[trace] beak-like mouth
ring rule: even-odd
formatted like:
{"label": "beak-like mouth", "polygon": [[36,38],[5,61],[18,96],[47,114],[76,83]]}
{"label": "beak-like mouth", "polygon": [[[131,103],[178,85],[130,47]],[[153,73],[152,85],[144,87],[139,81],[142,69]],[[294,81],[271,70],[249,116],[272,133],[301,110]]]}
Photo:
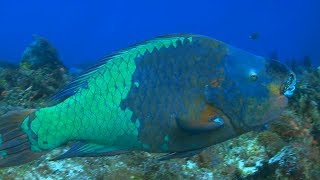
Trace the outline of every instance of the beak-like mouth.
{"label": "beak-like mouth", "polygon": [[[296,76],[295,74],[289,67],[282,63],[276,60],[269,59],[269,60],[265,61],[267,62],[266,66],[267,72],[274,80],[281,80],[279,81],[283,84],[280,87],[280,93],[286,96],[287,97],[291,97],[293,94],[295,89],[296,81]],[[286,80],[284,83],[283,80],[286,79]]]}
{"label": "beak-like mouth", "polygon": [[287,97],[291,97],[293,94],[295,90],[296,80],[296,76],[292,71],[289,75],[285,85],[284,91],[284,95]]}

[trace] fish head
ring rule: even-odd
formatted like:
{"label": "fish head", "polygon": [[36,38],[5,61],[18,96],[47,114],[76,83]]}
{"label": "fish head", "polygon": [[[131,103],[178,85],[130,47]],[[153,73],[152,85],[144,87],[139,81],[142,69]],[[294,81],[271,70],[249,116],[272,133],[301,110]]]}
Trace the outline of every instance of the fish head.
{"label": "fish head", "polygon": [[288,98],[292,96],[294,92],[296,83],[296,75],[284,64],[278,61],[257,56],[235,48],[230,48],[220,68],[224,69],[223,73],[216,77],[219,81],[212,85],[207,87],[206,92],[206,97],[207,101],[227,115],[235,126],[242,129],[249,130],[263,125],[273,120],[277,119],[288,104]]}

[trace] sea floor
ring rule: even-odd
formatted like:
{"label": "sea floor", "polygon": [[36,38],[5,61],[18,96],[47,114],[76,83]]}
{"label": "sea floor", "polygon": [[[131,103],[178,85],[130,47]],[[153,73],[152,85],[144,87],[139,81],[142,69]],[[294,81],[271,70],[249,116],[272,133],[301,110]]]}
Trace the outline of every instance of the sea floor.
{"label": "sea floor", "polygon": [[[288,107],[279,119],[268,125],[266,130],[248,133],[233,139],[207,148],[199,154],[189,158],[175,159],[164,161],[156,160],[162,154],[153,154],[145,152],[133,152],[126,154],[109,157],[82,157],[53,161],[49,160],[66,151],[69,146],[62,147],[49,152],[33,162],[18,166],[0,169],[0,179],[320,179],[320,73],[320,68],[306,67],[301,66],[294,69],[298,78],[297,86],[294,96],[290,99]],[[71,80],[72,76],[60,61],[45,64],[40,67],[34,67],[25,60],[18,66],[0,65],[0,116],[11,110],[45,107],[49,97]]]}

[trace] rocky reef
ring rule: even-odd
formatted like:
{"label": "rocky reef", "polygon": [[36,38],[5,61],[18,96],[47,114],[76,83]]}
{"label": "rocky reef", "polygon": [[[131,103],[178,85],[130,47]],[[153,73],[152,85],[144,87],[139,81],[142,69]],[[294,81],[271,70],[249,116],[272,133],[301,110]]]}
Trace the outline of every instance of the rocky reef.
{"label": "rocky reef", "polygon": [[[0,179],[121,179],[320,179],[320,151],[319,147],[320,133],[320,68],[313,68],[310,64],[295,66],[298,78],[297,89],[287,109],[278,120],[270,124],[267,130],[247,133],[237,138],[207,148],[198,155],[183,159],[176,159],[160,162],[155,159],[161,154],[152,154],[144,152],[132,152],[127,154],[110,157],[75,158],[56,161],[50,161],[51,158],[66,151],[69,145],[54,150],[38,159],[25,165],[0,169]],[[61,62],[57,52],[48,41],[40,37],[36,37],[34,42],[24,52],[19,66],[0,63],[0,115],[14,109],[43,107],[51,96],[72,78],[68,70]]]}
{"label": "rocky reef", "polygon": [[13,65],[4,62],[0,64],[0,115],[7,111],[17,108],[16,106],[23,108],[36,108],[45,106],[48,98],[66,83],[71,80],[71,76],[68,75],[67,68],[62,63],[56,50],[48,41],[41,37],[35,36],[35,41],[29,46],[26,49],[23,53],[20,65]]}

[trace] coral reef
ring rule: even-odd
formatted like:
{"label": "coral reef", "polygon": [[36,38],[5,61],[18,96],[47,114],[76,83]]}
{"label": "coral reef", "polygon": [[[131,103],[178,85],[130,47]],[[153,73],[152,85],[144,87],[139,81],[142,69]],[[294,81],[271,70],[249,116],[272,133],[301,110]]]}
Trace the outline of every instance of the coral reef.
{"label": "coral reef", "polygon": [[[8,67],[7,63],[1,63],[5,65],[0,67],[0,93],[1,107],[8,106],[18,106],[32,108],[36,108],[45,106],[45,102],[47,102],[48,98],[53,94],[67,82],[71,80],[71,78],[67,73],[67,69],[59,59],[57,51],[52,47],[48,41],[40,37],[36,37],[36,41],[31,44],[25,51],[23,54],[20,67],[12,65]],[[0,113],[5,112],[4,108],[0,108]]]}
{"label": "coral reef", "polygon": [[[295,64],[298,79],[297,90],[291,100],[288,108],[277,121],[272,122],[267,130],[247,133],[239,137],[207,148],[198,155],[189,158],[168,160],[160,162],[156,160],[159,154],[152,154],[145,152],[136,152],[110,157],[74,158],[55,161],[48,161],[53,157],[66,151],[69,145],[54,150],[34,161],[24,165],[0,169],[0,178],[5,179],[94,179],[218,179],[320,179],[320,152],[319,148],[320,132],[320,68],[312,68],[307,57],[303,66]],[[67,69],[59,60],[57,52],[45,39],[37,37],[35,42],[30,45],[24,53],[20,67],[7,65],[6,63],[0,63],[0,116],[8,111],[23,108],[36,108],[45,106],[48,98],[67,82],[71,79]]]}
{"label": "coral reef", "polygon": [[299,168],[298,162],[300,157],[295,153],[291,147],[286,146],[273,157],[268,161],[268,164],[272,166],[274,165],[279,167],[278,168],[276,172],[276,174],[282,175],[283,174],[288,175],[292,175],[296,173],[296,172]]}
{"label": "coral reef", "polygon": [[34,34],[35,41],[26,48],[22,56],[20,67],[24,69],[37,69],[42,68],[47,66],[53,69],[57,69],[61,66],[63,66],[61,61],[60,60],[56,49],[45,39],[39,36],[35,35]]}

